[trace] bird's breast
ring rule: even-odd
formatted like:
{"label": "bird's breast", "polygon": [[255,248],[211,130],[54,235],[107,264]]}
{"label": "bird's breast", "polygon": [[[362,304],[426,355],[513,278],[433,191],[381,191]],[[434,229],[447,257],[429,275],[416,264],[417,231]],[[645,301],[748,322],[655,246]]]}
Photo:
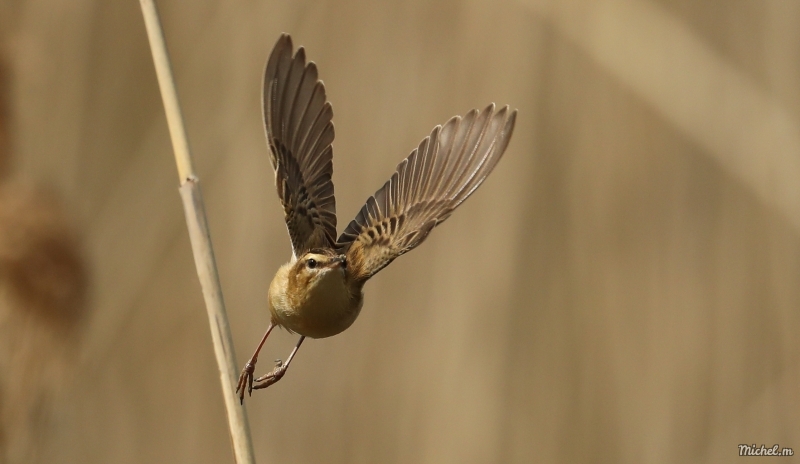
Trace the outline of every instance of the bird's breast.
{"label": "bird's breast", "polygon": [[293,332],[312,338],[323,338],[335,335],[347,329],[355,320],[360,312],[364,300],[360,292],[354,297],[348,288],[344,279],[337,271],[333,271],[303,291],[293,292],[292,296],[287,293],[288,285],[275,285],[275,280],[270,288],[270,306],[274,322]]}

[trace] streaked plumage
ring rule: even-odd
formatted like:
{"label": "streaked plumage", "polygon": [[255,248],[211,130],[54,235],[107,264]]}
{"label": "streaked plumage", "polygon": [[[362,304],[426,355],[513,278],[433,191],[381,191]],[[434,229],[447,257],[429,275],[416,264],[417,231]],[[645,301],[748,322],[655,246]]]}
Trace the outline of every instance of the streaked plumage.
{"label": "streaked plumage", "polygon": [[[264,388],[279,380],[305,337],[322,338],[338,334],[354,322],[363,304],[363,286],[366,281],[398,257],[420,245],[433,228],[448,218],[457,207],[476,190],[498,163],[507,146],[514,127],[516,112],[504,107],[499,110],[492,104],[481,111],[473,110],[463,117],[455,116],[442,126],[437,126],[397,168],[395,173],[366,203],[337,240],[334,190],[332,180],[332,143],[334,136],[331,105],[326,101],[325,90],[313,62],[306,63],[302,46],[294,55],[290,37],[284,33],[275,45],[265,71],[263,100],[264,120],[276,182],[293,248],[292,260],[280,268],[269,289],[271,324],[254,355],[242,371],[237,390],[243,400],[244,389]],[[302,335],[286,364],[280,362],[272,372],[258,379],[253,388],[252,377],[258,353],[267,336],[275,325]]]}
{"label": "streaked plumage", "polygon": [[295,257],[312,248],[330,248],[335,244],[336,230],[336,217],[334,191],[332,180],[332,143],[334,136],[331,105],[327,102],[324,85],[318,78],[316,66],[313,62],[306,64],[304,50],[302,46],[292,58],[292,43],[289,35],[282,35],[269,58],[265,73],[263,93],[263,115],[278,194],[283,206]]}

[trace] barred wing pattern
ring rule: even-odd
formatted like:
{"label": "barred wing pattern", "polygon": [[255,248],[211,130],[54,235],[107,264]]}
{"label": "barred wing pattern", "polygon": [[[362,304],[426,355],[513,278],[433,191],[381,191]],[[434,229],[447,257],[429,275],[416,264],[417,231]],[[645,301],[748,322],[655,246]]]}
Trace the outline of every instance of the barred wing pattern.
{"label": "barred wing pattern", "polygon": [[437,126],[405,160],[401,162],[388,182],[369,199],[338,239],[336,248],[347,255],[348,267],[357,281],[364,282],[399,256],[411,250],[423,242],[433,228],[449,217],[455,209],[475,191],[495,167],[505,150],[513,131],[517,110],[510,111],[507,105],[497,112],[492,104],[480,112],[473,110],[464,117],[454,117],[443,126]]}
{"label": "barred wing pattern", "polygon": [[305,53],[301,46],[292,57],[293,45],[289,35],[283,34],[276,43],[266,66],[263,87],[263,115],[275,176],[277,191],[284,208],[286,222],[295,257],[313,248],[334,247],[336,233],[336,220],[334,190],[332,179],[332,143],[334,136],[331,105],[326,100],[324,84],[319,80],[316,65],[312,62],[306,64]]}

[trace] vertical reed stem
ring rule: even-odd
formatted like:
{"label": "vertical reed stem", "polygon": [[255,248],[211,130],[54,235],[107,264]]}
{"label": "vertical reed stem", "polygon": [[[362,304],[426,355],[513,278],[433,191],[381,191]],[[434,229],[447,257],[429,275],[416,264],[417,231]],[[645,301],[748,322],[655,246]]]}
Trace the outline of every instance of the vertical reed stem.
{"label": "vertical reed stem", "polygon": [[196,267],[206,305],[227,414],[235,461],[240,464],[254,464],[252,443],[245,410],[235,394],[235,384],[238,377],[231,333],[226,313],[198,179],[193,170],[190,152],[159,17],[153,0],[140,0],[141,5],[167,119],[180,181],[180,189]]}

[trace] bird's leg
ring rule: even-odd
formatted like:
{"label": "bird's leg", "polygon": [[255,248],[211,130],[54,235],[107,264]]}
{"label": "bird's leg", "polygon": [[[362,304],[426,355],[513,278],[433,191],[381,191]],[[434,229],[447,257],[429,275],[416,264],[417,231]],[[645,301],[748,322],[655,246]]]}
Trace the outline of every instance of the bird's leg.
{"label": "bird's leg", "polygon": [[240,375],[236,391],[239,395],[240,401],[240,405],[243,401],[245,386],[247,386],[248,394],[251,395],[253,388],[253,378],[255,366],[256,365],[259,353],[270,333],[276,325],[275,323],[271,321],[269,326],[250,360],[247,362]]}
{"label": "bird's leg", "polygon": [[280,380],[283,376],[288,368],[289,365],[305,338],[305,336],[301,336],[296,345],[290,354],[286,362],[284,363],[278,360],[276,366],[273,371],[255,380],[256,384],[252,389],[259,389],[266,388]]}

